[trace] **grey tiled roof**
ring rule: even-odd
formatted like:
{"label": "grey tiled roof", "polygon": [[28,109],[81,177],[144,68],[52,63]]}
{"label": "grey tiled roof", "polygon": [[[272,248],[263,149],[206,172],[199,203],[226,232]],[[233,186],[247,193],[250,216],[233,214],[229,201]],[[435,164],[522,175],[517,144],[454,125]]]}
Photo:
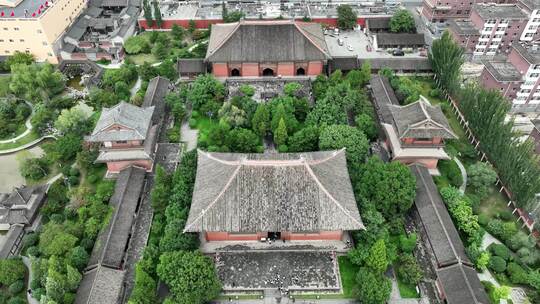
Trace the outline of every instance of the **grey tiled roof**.
{"label": "grey tiled roof", "polygon": [[371,76],[370,83],[375,108],[380,122],[383,123],[392,124],[392,115],[389,108],[390,105],[399,105],[398,101],[394,91],[390,84],[388,78],[376,74]]}
{"label": "grey tiled roof", "polygon": [[513,43],[512,46],[516,52],[526,59],[530,64],[540,64],[540,46],[535,49],[531,46],[523,45],[520,43]]}
{"label": "grey tiled roof", "polygon": [[14,224],[16,225],[11,225],[7,233],[4,238],[4,241],[0,245],[0,259],[4,259],[9,257],[13,255],[13,253],[17,251],[17,246],[24,234],[24,225],[20,224]]}
{"label": "grey tiled roof", "polygon": [[372,30],[378,29],[376,30],[383,29],[389,29],[390,27],[390,25],[389,25],[391,17],[381,17],[379,18],[370,18],[366,20],[367,24],[367,27]]}
{"label": "grey tiled roof", "polygon": [[177,72],[181,75],[183,75],[191,73],[204,73],[206,69],[205,68],[205,64],[203,59],[193,58],[179,58],[177,62]]}
{"label": "grey tiled roof", "polygon": [[465,303],[470,304],[487,304],[491,303],[486,293],[484,288],[479,279],[476,270],[469,266],[460,263],[437,270],[438,279],[446,297],[446,302],[449,304],[461,304]]}
{"label": "grey tiled roof", "polygon": [[195,232],[206,231],[244,232],[277,231],[306,232],[311,231],[356,230],[364,229],[357,207],[347,169],[344,150],[303,153],[261,154],[211,153],[199,151],[197,172],[192,203],[185,231]]}
{"label": "grey tiled roof", "polygon": [[501,81],[521,81],[522,77],[521,73],[509,62],[503,62],[483,61],[484,65],[486,69],[496,80]]}
{"label": "grey tiled roof", "polygon": [[447,21],[451,30],[460,35],[480,35],[479,31],[470,20],[458,20],[450,19]]}
{"label": "grey tiled roof", "polygon": [[416,179],[416,191],[415,206],[420,216],[422,225],[426,232],[437,263],[437,267],[442,267],[462,262],[471,264],[465,252],[465,248],[445,206],[440,196],[437,188],[427,168],[419,164],[414,164],[409,167]]}
{"label": "grey tiled roof", "polygon": [[144,99],[142,106],[143,108],[147,108],[152,106],[155,108],[152,119],[153,122],[156,123],[163,117],[165,109],[166,104],[164,98],[168,93],[171,86],[171,82],[166,78],[158,76],[150,80],[145,94]]}
{"label": "grey tiled roof", "polygon": [[44,201],[47,189],[47,185],[38,185],[36,186],[27,186],[20,188],[15,188],[12,193],[3,197],[0,201],[0,224],[31,224],[32,220],[37,216],[37,211]]}
{"label": "grey tiled roof", "polygon": [[116,304],[120,303],[123,289],[123,280],[125,275],[125,271],[112,269],[101,266],[95,268],[85,272],[82,279],[76,295],[75,304]]}
{"label": "grey tiled roof", "polygon": [[523,20],[528,19],[528,15],[516,5],[499,5],[485,4],[477,4],[473,5],[473,11],[476,11],[483,20],[504,18],[505,19]]}
{"label": "grey tiled roof", "polygon": [[325,60],[330,58],[328,50],[320,24],[297,22],[286,20],[260,21],[243,21],[235,23],[223,24],[213,24],[206,57],[208,62],[229,62],[233,61],[254,62],[299,61],[310,60]]}
{"label": "grey tiled roof", "polygon": [[439,105],[435,106],[430,105],[428,102],[423,100],[422,95],[420,100],[411,104],[403,106],[393,105],[388,107],[393,118],[393,122],[400,138],[431,138],[438,137],[448,139],[457,138],[455,134],[452,132],[448,122]]}
{"label": "grey tiled roof", "polygon": [[114,212],[106,228],[102,230],[92,252],[88,266],[90,268],[100,265],[116,269],[122,269],[125,252],[135,217],[135,212],[144,184],[146,171],[143,169],[131,166],[119,172],[114,192],[110,200],[110,205],[114,207]]}
{"label": "grey tiled roof", "polygon": [[380,33],[376,35],[377,39],[377,44],[379,47],[383,46],[392,46],[396,45],[405,47],[422,46],[426,44],[425,41],[424,34],[404,33]]}
{"label": "grey tiled roof", "polygon": [[[144,140],[151,125],[151,119],[154,111],[154,107],[141,108],[123,101],[111,108],[103,108],[101,115],[91,135],[86,138],[87,141],[95,142],[129,140]],[[110,126],[119,125],[129,129],[127,130],[107,130]]]}

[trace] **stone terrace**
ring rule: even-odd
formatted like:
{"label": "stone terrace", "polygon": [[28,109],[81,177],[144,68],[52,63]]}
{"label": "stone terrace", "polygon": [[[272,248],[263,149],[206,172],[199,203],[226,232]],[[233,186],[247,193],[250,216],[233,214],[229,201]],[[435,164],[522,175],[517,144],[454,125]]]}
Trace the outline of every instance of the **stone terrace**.
{"label": "stone terrace", "polygon": [[240,86],[245,85],[251,86],[255,89],[255,93],[253,99],[258,102],[268,101],[274,97],[284,95],[284,87],[287,82],[296,82],[302,85],[298,93],[298,97],[307,97],[310,102],[314,101],[311,94],[311,82],[309,77],[255,77],[253,78],[228,78],[226,81],[226,86],[229,93],[229,98],[241,95],[239,90]]}
{"label": "stone terrace", "polygon": [[339,279],[339,273],[336,256],[332,252],[312,251],[284,251],[248,252],[220,252],[215,256],[218,275],[222,282],[225,291],[247,291],[282,288],[293,290],[318,291],[332,291],[339,292],[341,285]]}

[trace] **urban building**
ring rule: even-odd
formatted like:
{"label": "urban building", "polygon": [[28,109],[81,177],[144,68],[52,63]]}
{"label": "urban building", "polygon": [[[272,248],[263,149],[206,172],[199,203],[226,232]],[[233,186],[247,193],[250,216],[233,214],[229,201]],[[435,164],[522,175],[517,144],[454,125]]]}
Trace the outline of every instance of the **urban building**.
{"label": "urban building", "polygon": [[60,54],[62,59],[67,60],[82,60],[87,59],[95,61],[100,60],[109,60],[114,63],[121,61],[124,57],[124,52],[123,45],[126,39],[135,34],[137,24],[136,19],[140,12],[140,5],[139,1],[131,0],[90,0],[87,8],[84,12],[74,23],[59,42]]}
{"label": "urban building", "polygon": [[522,33],[530,17],[524,11],[515,5],[478,4],[473,6],[470,18],[471,21],[480,32],[480,36],[473,55],[495,55],[498,51],[509,53],[512,43],[519,41]]}
{"label": "urban building", "polygon": [[431,174],[438,175],[437,162],[441,159],[451,159],[444,150],[444,140],[458,138],[452,131],[446,118],[439,106],[433,106],[421,95],[419,101],[401,107],[388,80],[384,76],[374,75],[370,81],[373,99],[378,118],[386,138],[385,145],[390,154],[392,159],[406,164],[421,163],[429,169]]}
{"label": "urban building", "polygon": [[422,7],[422,16],[429,22],[445,22],[451,19],[467,19],[470,15],[472,10],[472,6],[477,3],[489,3],[498,4],[513,3],[516,1],[510,0],[500,0],[488,1],[482,0],[478,1],[462,0],[423,0]]}
{"label": "urban building", "polygon": [[480,32],[470,20],[450,19],[452,20],[448,20],[448,29],[454,40],[465,49],[465,54],[472,54],[476,50],[477,46],[480,36]]}
{"label": "urban building", "polygon": [[34,55],[37,61],[47,61],[54,64],[58,63],[57,51],[55,43],[64,33],[85,7],[85,0],[0,0],[0,55],[7,56],[13,55],[17,51],[30,53]]}
{"label": "urban building", "polygon": [[517,0],[516,2],[517,6],[523,9],[530,17],[521,36],[520,40],[523,41],[530,42],[539,38],[539,33],[538,29],[540,25],[540,2],[533,0]]}
{"label": "urban building", "polygon": [[263,76],[290,76],[301,75],[315,76],[323,73],[323,68],[331,57],[328,50],[323,32],[320,24],[316,23],[297,22],[293,20],[249,21],[244,20],[236,23],[220,24],[213,24],[205,60],[210,65],[212,73],[217,77],[240,76],[244,77]]}
{"label": "urban building", "polygon": [[358,210],[348,172],[344,150],[297,153],[261,154],[212,153],[199,150],[196,177],[191,208],[184,232],[200,232],[208,242],[219,241],[258,241],[262,239],[295,241],[300,240],[342,240],[346,231],[365,229]]}
{"label": "urban building", "polygon": [[500,90],[501,94],[510,100],[512,104],[511,112],[518,113],[536,113],[540,104],[540,47],[536,44],[514,43],[508,56],[506,62],[485,62],[485,67],[481,75],[481,84],[485,87]]}
{"label": "urban building", "polygon": [[152,117],[154,113],[154,107],[141,108],[123,101],[111,108],[103,108],[101,115],[91,135],[86,137],[86,141],[90,143],[98,143],[100,151],[96,163],[107,163],[107,176],[112,177],[117,174],[123,169],[133,165],[143,168],[148,172],[152,171],[153,165],[153,156],[155,140],[157,135],[156,131],[157,127],[152,125]]}

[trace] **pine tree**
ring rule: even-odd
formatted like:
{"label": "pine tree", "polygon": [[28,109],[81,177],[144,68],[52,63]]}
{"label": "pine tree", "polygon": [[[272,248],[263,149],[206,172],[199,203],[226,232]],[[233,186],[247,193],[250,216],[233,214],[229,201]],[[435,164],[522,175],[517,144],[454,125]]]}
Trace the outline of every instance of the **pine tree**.
{"label": "pine tree", "polygon": [[285,122],[283,118],[281,118],[279,122],[278,127],[275,132],[274,137],[274,142],[279,146],[286,144],[288,136],[287,132],[287,128]]}
{"label": "pine tree", "polygon": [[259,104],[253,117],[252,122],[252,127],[255,132],[260,136],[263,137],[267,134],[270,129],[270,115],[268,107],[264,104]]}
{"label": "pine tree", "polygon": [[154,18],[156,21],[156,25],[157,23],[158,28],[161,28],[163,21],[160,10],[158,1],[154,1],[153,3],[154,9]]}
{"label": "pine tree", "polygon": [[153,27],[153,23],[152,10],[148,0],[143,0],[143,2],[144,16],[147,23],[148,28],[149,28]]}

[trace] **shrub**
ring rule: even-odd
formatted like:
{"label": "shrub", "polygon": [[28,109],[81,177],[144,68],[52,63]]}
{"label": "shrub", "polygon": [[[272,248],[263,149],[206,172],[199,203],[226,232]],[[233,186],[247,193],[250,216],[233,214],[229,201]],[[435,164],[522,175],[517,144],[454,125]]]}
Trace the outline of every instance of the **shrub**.
{"label": "shrub", "polygon": [[9,292],[11,295],[15,295],[23,291],[25,287],[25,284],[23,280],[19,280],[17,281],[16,281],[10,285],[9,286]]}
{"label": "shrub", "polygon": [[503,273],[506,269],[506,263],[504,259],[500,257],[496,256],[492,256],[490,260],[489,267],[492,270],[497,273]]}
{"label": "shrub", "polygon": [[48,170],[47,165],[45,160],[41,158],[29,158],[24,161],[21,167],[21,175],[26,178],[32,180],[38,180],[42,178],[48,174]]}
{"label": "shrub", "polygon": [[505,245],[501,244],[497,244],[493,243],[488,247],[491,253],[496,256],[500,257],[506,261],[508,261],[509,260],[511,256],[511,252],[510,251]]}
{"label": "shrub", "polygon": [[483,213],[478,215],[478,221],[480,225],[485,226],[489,224],[490,218],[487,214]]}
{"label": "shrub", "polygon": [[423,275],[422,269],[421,269],[413,255],[407,254],[403,254],[399,257],[398,276],[406,283],[416,285],[422,279]]}
{"label": "shrub", "polygon": [[23,263],[21,259],[14,258],[10,259],[0,260],[0,284],[9,286],[18,280],[23,279],[25,275],[26,271],[26,267]]}
{"label": "shrub", "polygon": [[414,250],[416,246],[417,242],[417,237],[416,233],[412,233],[412,234],[408,236],[404,235],[400,235],[399,240],[400,248],[403,252],[408,253],[412,253]]}
{"label": "shrub", "polygon": [[431,91],[430,89],[429,95],[430,97],[439,98],[441,97],[441,91],[438,89],[432,89]]}
{"label": "shrub", "polygon": [[455,187],[460,187],[463,181],[462,177],[461,172],[457,164],[452,160],[441,160],[438,165],[442,175],[446,177],[451,185]]}
{"label": "shrub", "polygon": [[10,299],[7,303],[8,304],[26,304],[27,302],[26,300],[21,297],[14,297]]}
{"label": "shrub", "polygon": [[524,284],[528,283],[528,275],[526,271],[518,264],[513,262],[509,262],[507,268],[507,272],[510,278],[510,281],[514,284]]}
{"label": "shrub", "polygon": [[31,256],[35,257],[39,256],[39,248],[36,246],[32,246],[30,247],[26,250],[26,254],[29,256]]}
{"label": "shrub", "polygon": [[37,244],[39,240],[39,235],[36,233],[32,232],[27,234],[23,237],[22,244],[23,244],[23,248],[27,248],[33,246]]}
{"label": "shrub", "polygon": [[196,119],[192,118],[190,118],[188,122],[189,122],[189,127],[193,129],[197,127],[197,123]]}
{"label": "shrub", "polygon": [[503,210],[497,215],[499,219],[503,220],[504,221],[510,221],[514,219],[514,217],[511,211],[507,210]]}

